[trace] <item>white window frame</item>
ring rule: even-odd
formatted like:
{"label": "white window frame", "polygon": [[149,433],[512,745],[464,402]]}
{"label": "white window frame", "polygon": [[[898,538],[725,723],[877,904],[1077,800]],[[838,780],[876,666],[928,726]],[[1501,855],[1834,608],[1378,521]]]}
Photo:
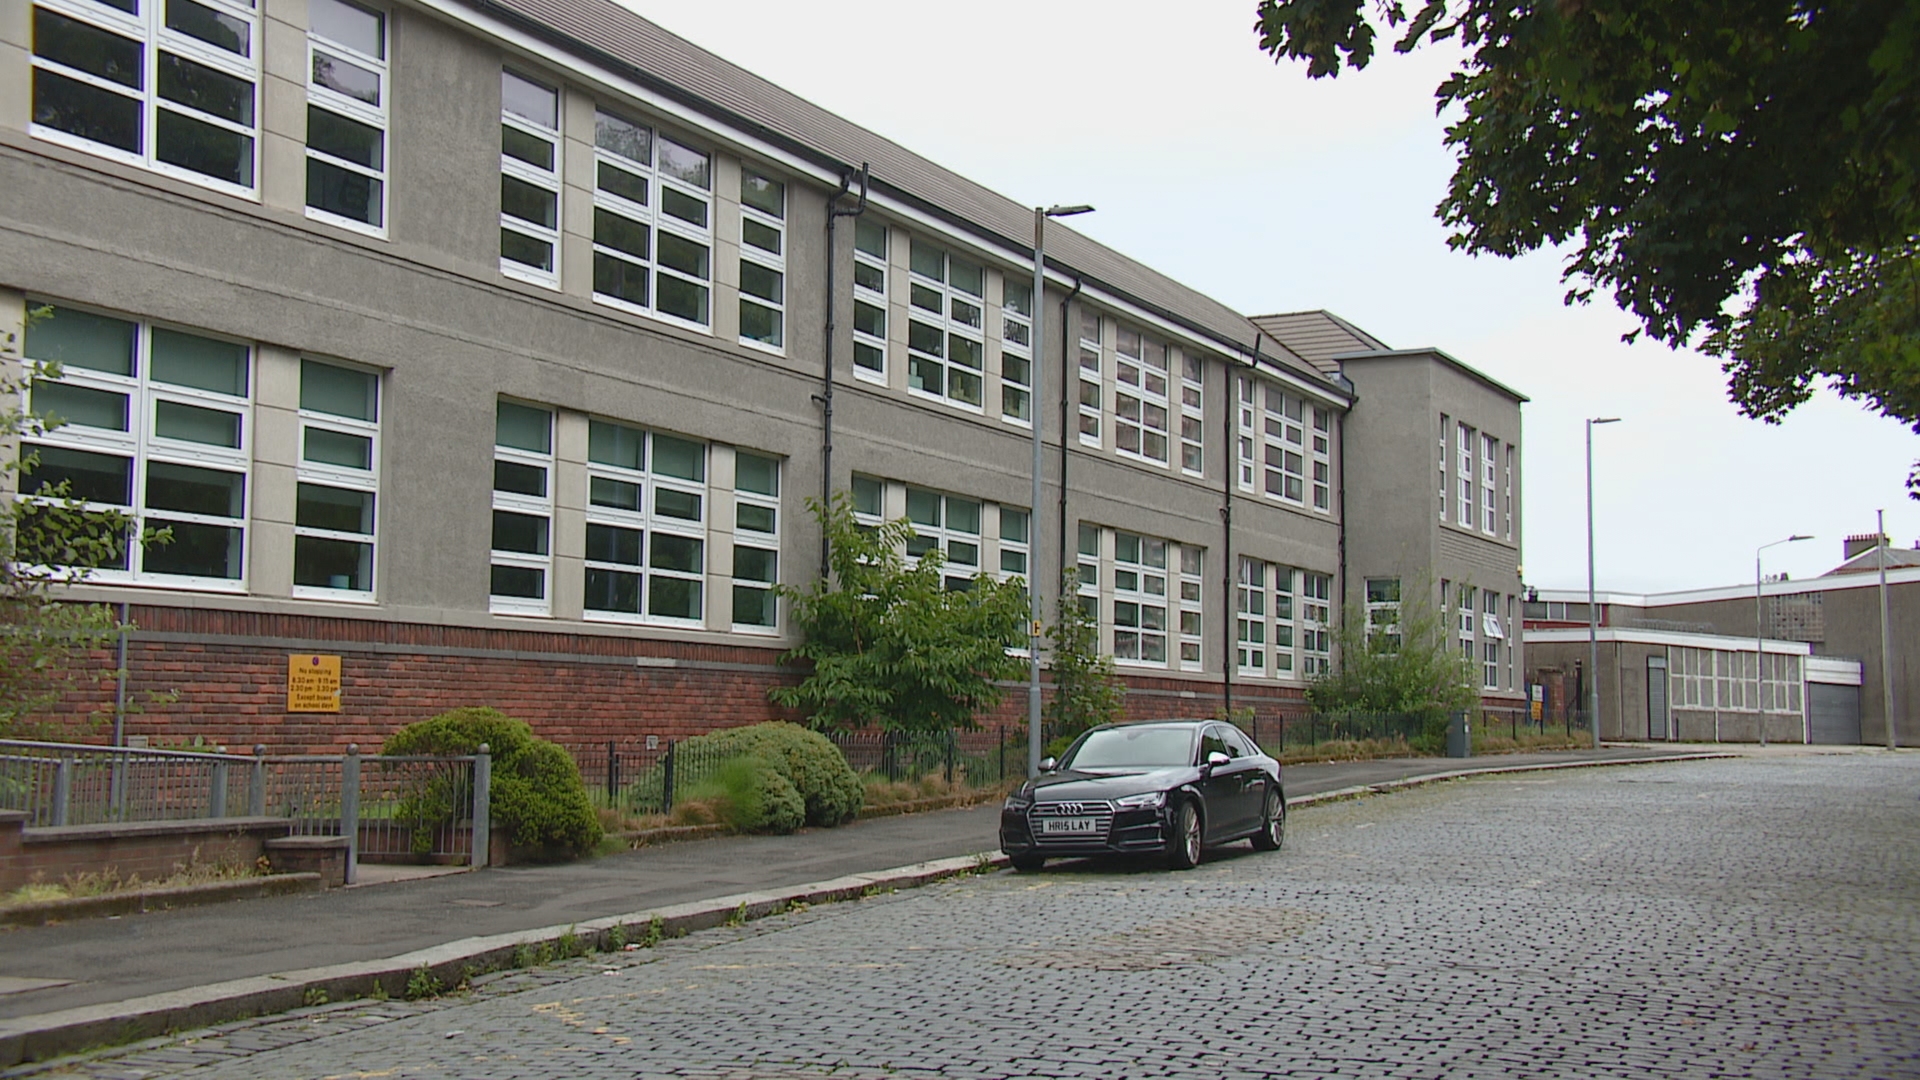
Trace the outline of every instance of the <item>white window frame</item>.
{"label": "white window frame", "polygon": [[1502,475],[1503,487],[1503,538],[1510,542],[1514,536],[1514,511],[1513,480],[1516,458],[1514,445],[1510,440],[1505,447],[1505,468]]}
{"label": "white window frame", "polygon": [[[1035,372],[1031,309],[1033,302],[1030,282],[1021,282],[1013,272],[1002,272],[1002,288],[1000,350],[1001,418],[1007,423],[1023,428],[1030,428],[1035,407]],[[1027,313],[1020,312],[1010,300],[1016,288],[1027,293]],[[1024,381],[1013,379],[1009,372],[1009,359],[1026,366],[1027,375]],[[1024,401],[1024,411],[1010,407],[1010,402]],[[1017,340],[1017,336],[1026,338],[1024,342]]]}
{"label": "white window frame", "polygon": [[1499,440],[1490,435],[1481,434],[1481,492],[1482,516],[1481,531],[1488,536],[1497,536],[1498,518],[1498,506],[1496,498]]}
{"label": "white window frame", "polygon": [[554,589],[553,569],[555,540],[554,514],[557,460],[553,449],[556,432],[556,412],[552,408],[519,401],[504,402],[546,414],[548,427],[547,451],[543,453],[499,444],[497,412],[493,460],[545,469],[544,497],[503,491],[494,487],[491,492],[492,512],[543,518],[546,524],[545,554],[509,551],[490,547],[489,565],[538,570],[542,573],[542,595],[539,599],[495,594],[489,588],[489,612],[528,616],[547,616],[551,614]]}
{"label": "white window frame", "polygon": [[[740,286],[738,299],[741,330],[739,340],[742,345],[777,355],[786,355],[786,336],[787,238],[785,216],[789,204],[787,183],[752,168],[743,167],[741,171],[740,232]],[[765,309],[774,314],[779,341],[771,342],[748,336],[744,330],[749,306]],[[781,212],[778,217],[748,203],[746,197],[747,184],[754,178],[773,185],[780,194]],[[747,291],[746,281],[750,266],[773,273],[779,298],[769,298]],[[773,230],[779,251],[771,251],[747,241],[747,229],[751,225]]]}
{"label": "white window frame", "polygon": [[[1169,557],[1177,558],[1178,546],[1163,539],[1114,529],[1112,568],[1113,594],[1108,621],[1113,633],[1113,656],[1118,665],[1164,669],[1177,665],[1178,650],[1169,650],[1169,638],[1177,639],[1177,628],[1171,622],[1174,596],[1170,596],[1169,580],[1177,573],[1177,566],[1169,568]],[[1122,624],[1121,605],[1130,606],[1132,621]],[[1131,544],[1136,552],[1133,558],[1124,558],[1122,552]]]}
{"label": "white window frame", "polygon": [[[1453,483],[1448,467],[1448,450],[1452,436],[1452,422],[1448,414],[1442,413],[1440,417],[1438,440],[1438,520],[1444,524],[1449,519],[1448,508],[1450,491]],[[1449,599],[1443,596],[1443,604]]]}
{"label": "white window frame", "polygon": [[[644,447],[640,470],[588,459],[586,524],[641,532],[638,565],[590,559],[583,557],[582,581],[592,571],[633,574],[639,576],[638,613],[582,607],[584,621],[697,628],[704,625],[709,599],[706,578],[712,547],[708,533],[712,514],[711,471],[712,447],[706,442],[609,419],[589,417],[589,425],[599,424],[621,429],[640,439]],[[662,437],[699,446],[701,455],[700,481],[672,476],[658,471],[656,439]],[[699,594],[694,616],[654,615],[652,600],[655,579],[660,577],[691,582]],[[699,569],[691,571],[656,567],[656,541],[662,535],[691,540],[699,545]],[[639,487],[639,510],[593,503],[591,486],[596,478]],[[663,490],[697,498],[700,510],[697,520],[659,513],[659,495]]]}
{"label": "white window frame", "polygon": [[[389,50],[390,13],[352,0],[339,0],[343,5],[359,9],[380,19],[381,57],[373,57],[310,29],[307,39],[307,102],[310,110],[316,107],[378,130],[380,134],[381,166],[376,169],[320,151],[311,146],[311,131],[304,149],[306,158],[367,178],[379,186],[378,223],[369,223],[312,206],[311,180],[305,181],[307,188],[305,213],[308,218],[380,238],[388,237],[391,89],[386,55]],[[318,54],[335,53],[342,59],[377,76],[379,101],[371,104],[316,82],[313,75]]]}
{"label": "white window frame", "polygon": [[503,197],[499,216],[500,228],[548,245],[551,251],[552,267],[545,269],[508,258],[503,250],[499,259],[503,276],[558,290],[563,259],[561,241],[565,223],[562,179],[564,167],[564,143],[560,127],[564,120],[564,91],[558,86],[508,68],[503,70],[503,85],[508,76],[552,93],[554,100],[555,124],[552,128],[508,110],[503,99],[501,114],[501,125],[547,143],[551,148],[553,167],[547,170],[508,154],[503,147],[499,156],[501,175],[550,193],[554,202],[554,221],[551,228],[507,213]]}
{"label": "white window frame", "polygon": [[[1166,343],[1123,323],[1117,327],[1115,353],[1114,410],[1115,453],[1120,457],[1166,468],[1171,464],[1172,443],[1177,439],[1171,429],[1172,407]],[[1159,452],[1157,457],[1152,449],[1157,440]],[[1130,343],[1136,352],[1127,352]]]}
{"label": "white window frame", "polygon": [[[372,519],[366,534],[341,532],[298,525],[297,508],[294,532],[296,549],[300,536],[365,545],[368,549],[368,588],[361,589],[292,585],[293,597],[364,603],[376,602],[380,582],[379,559],[379,517],[382,510],[379,488],[381,461],[380,411],[383,406],[383,380],[378,372],[330,360],[302,358],[303,379],[307,362],[371,375],[374,387],[373,417],[372,421],[304,408],[297,411],[300,426],[296,473],[297,483],[355,491],[372,498]],[[370,469],[360,470],[334,463],[309,460],[306,454],[309,430],[336,432],[369,440]]]}
{"label": "white window frame", "polygon": [[1236,670],[1238,674],[1251,677],[1267,677],[1269,673],[1268,659],[1270,611],[1268,600],[1269,566],[1261,560],[1240,556],[1236,579]]}
{"label": "white window frame", "polygon": [[[936,401],[968,412],[985,414],[986,341],[985,294],[986,267],[977,261],[958,257],[944,246],[910,236],[909,246],[938,256],[941,262],[941,278],[921,273],[910,254],[908,281],[908,391],[911,396]],[[981,283],[980,294],[971,293],[951,282],[956,261],[979,271]],[[931,364],[939,369],[942,388],[937,392],[914,385],[916,363]],[[913,327],[917,323],[939,334],[941,351],[937,355],[913,345]],[[955,340],[967,343],[976,348],[979,361],[977,368],[954,360]],[[976,384],[975,401],[954,393],[955,374]],[[967,307],[977,312],[977,322],[969,322],[957,313]],[[938,312],[919,302],[931,298],[939,304]]]}
{"label": "white window frame", "polygon": [[[1106,400],[1105,354],[1102,340],[1104,321],[1099,314],[1082,306],[1077,356],[1078,388],[1077,396],[1078,438],[1082,446],[1098,449],[1104,447],[1104,404]],[[1089,330],[1094,336],[1088,338]]]}
{"label": "white window frame", "polygon": [[[729,611],[737,611],[737,598],[743,590],[770,595],[779,580],[782,518],[779,493],[783,482],[784,464],[779,458],[749,451],[735,450],[735,522],[733,538],[734,565],[732,606]],[[770,461],[773,467],[774,492],[770,494],[743,489],[738,482],[740,457],[748,455]],[[738,553],[743,549],[769,552],[773,560],[773,580],[743,579],[738,575]],[[741,623],[729,617],[733,629],[738,632],[773,635],[779,633],[782,622],[781,604],[776,595],[773,600],[773,621],[769,624]],[[745,525],[740,513],[742,506],[765,510],[773,516],[774,529],[770,532]]]}
{"label": "white window frame", "polygon": [[1331,669],[1331,643],[1332,611],[1330,599],[1332,575],[1303,570],[1300,578],[1301,600],[1302,675],[1309,678],[1329,673]]}
{"label": "white window frame", "polygon": [[[883,223],[862,217],[855,218],[853,287],[853,373],[858,378],[883,384],[887,382],[889,349],[888,332],[890,303],[888,286],[891,272],[889,259],[892,231]],[[877,314],[879,335],[861,330],[861,310],[862,306]],[[878,230],[880,253],[869,252],[862,245],[861,231],[863,230]],[[860,363],[863,347],[879,358],[877,369]],[[870,287],[867,281],[877,281],[878,289]]]}
{"label": "white window frame", "polygon": [[[1297,395],[1287,393],[1277,385],[1267,383],[1260,440],[1262,445],[1260,490],[1265,498],[1303,509],[1308,506],[1306,419],[1306,401]],[[1280,491],[1274,490],[1277,481]]]}
{"label": "white window frame", "polygon": [[[711,333],[714,307],[713,269],[717,254],[713,228],[716,206],[711,187],[715,172],[713,154],[662,132],[654,125],[605,107],[595,108],[593,201],[596,217],[592,230],[594,259],[610,259],[641,270],[647,285],[646,302],[640,303],[593,288],[593,302],[701,333]],[[598,236],[598,215],[609,214],[648,231],[647,254],[642,257],[604,243]],[[660,290],[662,277],[698,288],[703,296],[704,322],[660,309]],[[647,160],[643,162],[602,143],[600,132],[602,117],[640,130],[646,134]],[[708,188],[686,181],[660,166],[663,143],[705,158]],[[706,277],[666,264],[660,257],[660,243],[663,234],[705,250]],[[643,204],[601,186],[599,173],[609,168],[640,181],[646,200]],[[704,209],[705,226],[664,210],[668,193],[698,202]]]}
{"label": "white window frame", "polygon": [[1455,458],[1456,487],[1458,492],[1456,500],[1456,524],[1470,531],[1476,527],[1474,490],[1477,480],[1474,467],[1475,439],[1475,429],[1464,423],[1456,423],[1457,439]]}
{"label": "white window frame", "polygon": [[1301,670],[1296,652],[1300,636],[1299,616],[1302,610],[1296,601],[1296,571],[1292,566],[1273,563],[1271,573],[1271,593],[1272,631],[1270,635],[1273,671],[1276,678],[1297,679]]}
{"label": "white window frame", "polygon": [[1307,407],[1311,413],[1308,460],[1311,473],[1309,481],[1312,509],[1317,513],[1330,515],[1332,497],[1331,462],[1332,410],[1325,406],[1308,403]]}
{"label": "white window frame", "polygon": [[1183,347],[1181,351],[1180,386],[1180,469],[1186,476],[1201,477],[1205,476],[1205,382],[1209,359],[1203,354]]}
{"label": "white window frame", "polygon": [[[945,558],[941,568],[946,589],[959,590],[970,587],[973,579],[987,572],[983,531],[987,504],[982,500],[951,494],[913,485],[906,485],[907,518],[917,536],[908,542],[907,560],[910,565],[918,565],[920,554],[937,548]],[[933,499],[939,520],[931,522],[914,519],[915,495]],[[975,524],[971,530],[953,525],[953,511],[956,504],[971,506]],[[925,545],[917,551],[916,545]]]}
{"label": "white window frame", "polygon": [[[995,561],[998,569],[994,576],[1001,581],[1017,579],[1031,583],[1031,516],[1027,508],[999,504],[998,509],[998,549]],[[1008,567],[1008,556],[1015,556],[1019,561],[1019,569]],[[1018,521],[1018,532],[1010,535],[1010,526]]]}
{"label": "white window frame", "polygon": [[1172,660],[1180,670],[1197,671],[1204,669],[1204,579],[1205,551],[1198,546],[1181,544],[1177,546],[1179,560],[1177,584],[1178,592],[1175,630],[1178,634],[1177,654]]}
{"label": "white window frame", "polygon": [[[1402,583],[1399,577],[1366,578],[1363,583],[1367,622],[1365,633],[1370,638],[1376,634],[1386,634],[1398,640],[1401,633],[1400,616],[1402,608]],[[1376,583],[1380,584],[1383,598],[1376,598]]]}
{"label": "white window frame", "polygon": [[1461,655],[1469,661],[1475,660],[1476,633],[1475,620],[1478,590],[1470,584],[1457,585],[1455,611],[1456,631]]}
{"label": "white window frame", "polygon": [[1500,594],[1486,589],[1482,595],[1482,622],[1481,647],[1483,666],[1482,689],[1499,690],[1502,665],[1502,655],[1505,633],[1500,623]]}
{"label": "white window frame", "polygon": [[[29,57],[32,72],[44,71],[139,103],[139,150],[130,151],[31,121],[28,130],[35,137],[255,201],[259,198],[262,112],[261,81],[262,17],[255,9],[229,0],[196,0],[220,14],[246,24],[249,49],[244,57],[166,26],[164,0],[144,0],[144,10],[139,15],[87,0],[32,0],[25,21],[31,36],[32,9],[40,8],[111,33],[139,45],[141,53],[140,87],[133,88],[33,53]],[[251,142],[247,169],[251,183],[238,184],[163,161],[158,155],[158,115],[163,111],[243,136]],[[158,88],[158,65],[162,51],[251,84],[252,125],[244,125],[162,97]]]}
{"label": "white window frame", "polygon": [[[58,304],[55,310],[84,312],[131,324],[134,329],[133,375],[123,376],[64,363],[62,378],[48,381],[116,394],[126,399],[127,431],[89,427],[73,420],[51,431],[29,437],[31,442],[44,446],[107,455],[128,460],[129,504],[85,503],[87,510],[120,512],[132,518],[131,537],[125,549],[126,567],[88,570],[87,580],[105,584],[134,584],[243,594],[248,587],[254,478],[251,469],[255,433],[252,397],[257,378],[255,348],[232,338],[68,304]],[[152,377],[152,334],[157,328],[244,347],[247,395],[238,396],[162,382]],[[238,531],[239,574],[233,578],[170,574],[146,569],[146,549],[137,540],[146,529],[163,529],[173,524],[202,525]],[[148,508],[149,470],[153,464],[184,466],[241,476],[241,508],[235,517]],[[238,447],[229,448],[158,436],[156,417],[161,402],[205,409],[238,416]],[[44,302],[29,299],[30,310]],[[50,359],[28,356],[29,363]],[[30,390],[28,408],[35,409]]]}
{"label": "white window frame", "polygon": [[1258,492],[1260,475],[1259,456],[1260,441],[1258,400],[1261,386],[1253,377],[1237,376],[1237,392],[1235,405],[1238,431],[1236,453],[1238,485],[1243,492]]}

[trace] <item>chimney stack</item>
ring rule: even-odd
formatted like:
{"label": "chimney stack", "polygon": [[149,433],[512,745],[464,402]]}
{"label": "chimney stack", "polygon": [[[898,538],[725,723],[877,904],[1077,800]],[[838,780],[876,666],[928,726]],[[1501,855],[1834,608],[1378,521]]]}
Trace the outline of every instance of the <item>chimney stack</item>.
{"label": "chimney stack", "polygon": [[1872,550],[1877,547],[1889,545],[1889,539],[1883,534],[1859,534],[1844,538],[1843,561],[1851,560],[1861,554]]}

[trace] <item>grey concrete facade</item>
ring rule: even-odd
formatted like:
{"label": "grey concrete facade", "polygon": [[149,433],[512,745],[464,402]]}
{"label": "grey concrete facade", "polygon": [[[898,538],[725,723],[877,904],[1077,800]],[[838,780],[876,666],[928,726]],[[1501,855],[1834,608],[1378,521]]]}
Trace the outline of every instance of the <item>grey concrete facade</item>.
{"label": "grey concrete facade", "polygon": [[[1008,297],[1032,276],[1014,204],[807,106],[609,4],[595,30],[557,8],[543,27],[450,1],[355,8],[381,18],[384,214],[366,229],[309,209],[310,116],[328,101],[309,64],[328,45],[304,0],[227,13],[253,42],[247,58],[219,57],[249,89],[250,183],[215,182],[165,162],[164,127],[130,153],[75,135],[51,87],[85,81],[87,60],[38,25],[83,24],[161,56],[205,50],[146,11],[128,19],[96,0],[31,0],[0,13],[0,238],[0,330],[20,331],[33,306],[124,320],[144,341],[167,329],[244,347],[245,386],[226,406],[245,437],[221,459],[245,493],[216,526],[242,538],[230,572],[209,580],[140,570],[100,573],[81,595],[153,606],[316,620],[310,637],[325,639],[324,619],[459,627],[506,634],[560,630],[626,640],[774,650],[794,643],[783,614],[772,628],[739,624],[733,604],[745,488],[736,489],[736,452],[778,461],[777,531],[753,541],[777,549],[778,580],[802,586],[818,567],[820,538],[803,500],[865,476],[885,482],[891,510],[914,488],[977,506],[979,521],[956,536],[992,574],[1031,566],[1045,595],[1058,587],[1049,566],[1072,563],[1080,526],[1097,526],[1104,646],[1114,649],[1123,538],[1163,541],[1199,559],[1133,599],[1164,604],[1159,644],[1122,657],[1124,674],[1212,684],[1234,677],[1279,690],[1300,686],[1313,659],[1298,615],[1292,667],[1234,672],[1233,559],[1253,557],[1296,576],[1277,588],[1299,590],[1324,575],[1335,609],[1363,574],[1419,572],[1517,592],[1518,478],[1513,476],[1512,537],[1493,541],[1435,526],[1430,490],[1417,509],[1400,507],[1401,429],[1446,410],[1519,446],[1518,399],[1448,361],[1377,359],[1331,375],[1249,320],[1056,224],[1048,238],[1050,277],[1030,385],[1047,443],[1047,493],[1037,515],[1038,551],[1006,523],[1028,503],[1030,427],[1013,413],[1019,366]],[[703,323],[654,315],[596,294],[596,240],[603,208],[596,114],[605,109],[708,156]],[[587,591],[600,506],[590,487],[596,421],[695,442],[706,448],[694,525],[700,598],[691,617],[595,615]],[[299,564],[314,463],[301,446],[316,416],[301,406],[308,361],[377,376],[377,457],[363,481],[379,513],[363,539],[371,582],[338,589]],[[502,266],[502,99],[503,68],[555,88],[553,270],[546,285]],[[548,414],[539,603],[505,604],[490,594],[500,508],[495,418],[502,401]],[[171,521],[143,485],[155,459],[206,463],[160,436],[153,408],[179,406],[143,372],[103,385],[132,403],[124,430],[61,429],[50,444],[127,461],[131,510]],[[780,345],[742,340],[743,174],[784,183]],[[1271,478],[1236,481],[1239,386],[1260,387],[1258,426],[1293,423]],[[968,376],[952,352],[977,347],[977,392],[917,390],[918,321],[946,335],[945,372]],[[917,301],[923,247],[981,274],[933,317]],[[860,296],[885,302],[885,372],[856,369]],[[856,221],[889,230],[880,293],[856,288]],[[876,162],[863,216],[829,222],[829,200],[857,168],[850,147]],[[664,47],[692,66],[678,87],[642,73],[639,60]],[[834,305],[832,467],[823,471],[828,304]],[[1427,374],[1426,397],[1416,406],[1389,384],[1404,367]],[[1343,539],[1365,536],[1366,565],[1342,563]],[[781,104],[786,113],[742,114],[739,94]],[[146,115],[189,115],[140,87]],[[635,35],[630,55],[608,54],[601,32]],[[1065,461],[1065,536],[1057,515]],[[858,185],[834,205],[853,209]]]}

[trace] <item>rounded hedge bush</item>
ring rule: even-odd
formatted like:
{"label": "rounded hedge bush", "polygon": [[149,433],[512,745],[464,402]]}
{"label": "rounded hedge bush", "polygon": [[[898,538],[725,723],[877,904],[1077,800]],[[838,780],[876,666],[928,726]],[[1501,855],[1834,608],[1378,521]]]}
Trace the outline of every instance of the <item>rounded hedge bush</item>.
{"label": "rounded hedge bush", "polygon": [[806,806],[802,795],[777,767],[763,758],[744,756],[726,760],[707,782],[688,794],[689,799],[716,798],[722,819],[736,831],[786,834],[796,831],[805,821]]}
{"label": "rounded hedge bush", "polygon": [[481,744],[488,745],[491,758],[491,820],[506,832],[510,845],[527,853],[548,856],[576,856],[593,851],[603,837],[602,829],[572,757],[560,746],[537,737],[528,724],[487,706],[458,708],[401,728],[384,742],[383,755],[466,755],[476,753]]}
{"label": "rounded hedge bush", "polygon": [[788,722],[769,722],[716,731],[683,741],[675,754],[684,754],[683,760],[698,760],[702,757],[758,757],[773,767],[796,790],[804,802],[804,821],[814,826],[835,826],[855,818],[864,802],[864,787],[838,748],[822,734]]}

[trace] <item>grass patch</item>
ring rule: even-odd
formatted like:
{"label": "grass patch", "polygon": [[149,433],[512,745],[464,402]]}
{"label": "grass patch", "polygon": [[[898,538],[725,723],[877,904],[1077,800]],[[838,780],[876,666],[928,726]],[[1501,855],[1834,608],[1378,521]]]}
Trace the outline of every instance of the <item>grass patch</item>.
{"label": "grass patch", "polygon": [[173,873],[163,878],[144,879],[138,874],[123,876],[115,867],[66,875],[57,883],[36,880],[0,897],[0,909],[50,901],[105,896],[158,888],[181,887],[255,878],[267,874],[264,858],[252,864],[228,863],[201,863],[197,858],[189,864],[177,865]]}

